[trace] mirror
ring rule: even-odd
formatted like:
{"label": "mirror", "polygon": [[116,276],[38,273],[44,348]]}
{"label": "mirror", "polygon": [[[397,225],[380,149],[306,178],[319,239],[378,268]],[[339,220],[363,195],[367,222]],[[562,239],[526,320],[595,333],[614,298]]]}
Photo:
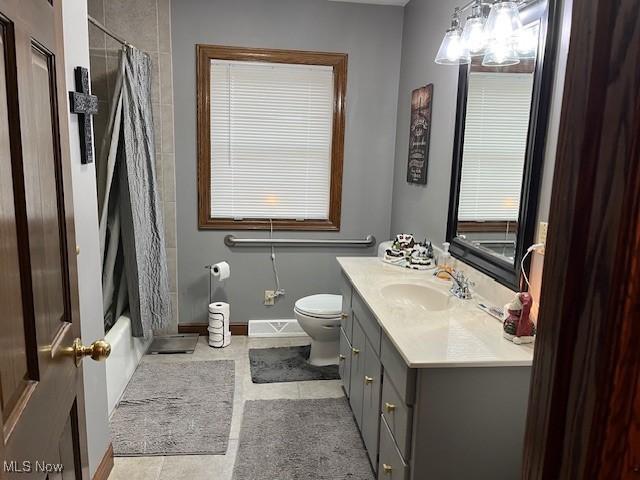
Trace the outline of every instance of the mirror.
{"label": "mirror", "polygon": [[483,66],[483,56],[472,57],[470,64],[461,66],[459,76],[457,114],[447,241],[451,243],[451,254],[514,289],[518,289],[521,256],[533,242],[537,209],[537,201],[543,156],[553,73],[551,68],[554,42],[550,40],[549,22],[553,1],[535,1],[520,11],[525,25],[514,44],[520,60],[517,64],[501,66]]}

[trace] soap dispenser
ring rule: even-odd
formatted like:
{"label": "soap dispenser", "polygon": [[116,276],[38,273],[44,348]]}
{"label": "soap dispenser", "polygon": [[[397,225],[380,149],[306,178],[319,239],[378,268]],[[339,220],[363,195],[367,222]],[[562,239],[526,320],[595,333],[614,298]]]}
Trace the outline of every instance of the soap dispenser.
{"label": "soap dispenser", "polygon": [[449,242],[444,242],[442,245],[442,252],[438,259],[438,271],[436,274],[436,278],[447,279],[451,278],[449,274],[453,275],[452,257],[449,252],[450,244]]}

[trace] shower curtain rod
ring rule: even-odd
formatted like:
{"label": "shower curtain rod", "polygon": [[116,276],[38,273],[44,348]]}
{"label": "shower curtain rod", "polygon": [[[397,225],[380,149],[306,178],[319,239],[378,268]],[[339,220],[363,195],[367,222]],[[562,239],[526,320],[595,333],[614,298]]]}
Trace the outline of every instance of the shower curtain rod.
{"label": "shower curtain rod", "polygon": [[123,45],[128,46],[134,46],[128,42],[120,37],[116,34],[111,31],[105,26],[100,22],[91,16],[87,14],[88,21],[105,33]]}

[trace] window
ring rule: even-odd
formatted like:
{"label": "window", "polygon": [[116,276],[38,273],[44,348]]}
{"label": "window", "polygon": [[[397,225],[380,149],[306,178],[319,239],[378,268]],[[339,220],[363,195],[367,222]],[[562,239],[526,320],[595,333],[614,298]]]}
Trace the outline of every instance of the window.
{"label": "window", "polygon": [[459,222],[518,222],[524,164],[527,145],[527,137],[533,82],[533,75],[529,73],[473,72],[469,76],[469,83],[464,134],[464,162],[462,170],[458,217]]}
{"label": "window", "polygon": [[198,45],[198,211],[200,228],[223,229],[268,229],[272,220],[274,229],[289,230],[339,230],[344,130],[344,100],[346,84],[346,55],[278,50],[262,50]]}

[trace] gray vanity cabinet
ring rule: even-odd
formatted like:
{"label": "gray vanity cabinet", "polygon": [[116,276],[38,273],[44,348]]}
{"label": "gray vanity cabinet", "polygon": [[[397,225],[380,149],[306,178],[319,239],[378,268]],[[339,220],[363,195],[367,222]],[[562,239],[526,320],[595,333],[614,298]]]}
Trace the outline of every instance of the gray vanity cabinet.
{"label": "gray vanity cabinet", "polygon": [[342,288],[345,318],[341,328],[340,352],[343,357],[339,369],[345,391],[372,465],[379,480],[458,480],[465,477],[480,480],[511,480],[518,477],[520,470],[530,375],[530,366],[504,367],[410,368],[358,293],[346,280]]}
{"label": "gray vanity cabinet", "polygon": [[348,399],[350,396],[350,383],[351,371],[352,349],[352,345],[342,328],[340,330],[340,341],[339,364],[339,373],[345,393]]}
{"label": "gray vanity cabinet", "polygon": [[351,369],[349,381],[350,389],[350,395],[349,400],[355,418],[359,428],[362,430],[363,412],[364,384],[364,374],[365,368],[364,364],[365,360],[366,338],[362,329],[357,321],[353,321],[353,328],[351,362]]}
{"label": "gray vanity cabinet", "polygon": [[363,391],[362,421],[361,430],[362,436],[368,453],[374,469],[377,470],[377,461],[379,433],[380,397],[381,393],[382,371],[382,367],[378,357],[370,342],[367,339],[364,355],[364,362],[362,382],[364,386]]}
{"label": "gray vanity cabinet", "polygon": [[381,418],[380,438],[379,466],[378,477],[379,480],[407,480],[409,468],[395,444],[394,437],[384,417]]}

